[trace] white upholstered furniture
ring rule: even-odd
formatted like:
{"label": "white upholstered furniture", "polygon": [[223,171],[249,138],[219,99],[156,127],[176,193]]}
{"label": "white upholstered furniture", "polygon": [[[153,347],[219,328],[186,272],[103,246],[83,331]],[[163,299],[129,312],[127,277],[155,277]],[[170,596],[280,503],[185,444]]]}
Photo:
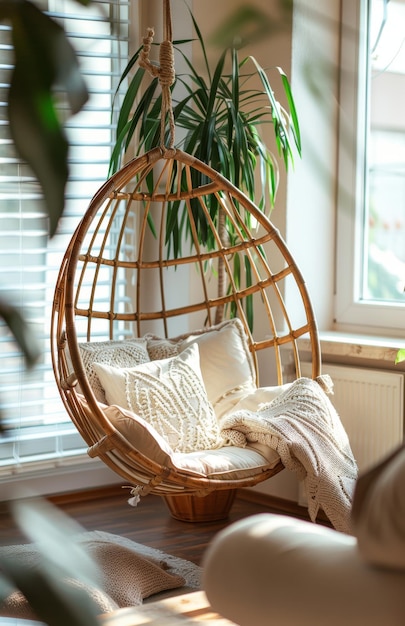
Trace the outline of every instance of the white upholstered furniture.
{"label": "white upholstered furniture", "polygon": [[279,515],[264,514],[251,517],[232,525],[216,536],[207,553],[204,565],[203,587],[214,610],[243,626],[401,626],[405,621],[405,447],[360,478],[357,484],[352,511],[352,535],[341,533],[326,527]]}

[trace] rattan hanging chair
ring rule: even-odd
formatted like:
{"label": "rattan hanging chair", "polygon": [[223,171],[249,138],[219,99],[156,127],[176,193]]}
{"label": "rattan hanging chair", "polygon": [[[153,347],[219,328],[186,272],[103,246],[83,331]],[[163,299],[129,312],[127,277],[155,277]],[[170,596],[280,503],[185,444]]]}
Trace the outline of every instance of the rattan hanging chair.
{"label": "rattan hanging chair", "polygon": [[[284,467],[278,459],[268,459],[255,450],[239,451],[249,456],[233,469],[230,446],[208,451],[217,460],[222,454],[228,464],[226,471],[198,470],[186,461],[197,454],[171,454],[170,447],[140,418],[129,414],[128,407],[113,407],[97,395],[83,351],[93,345],[127,345],[131,338],[158,337],[169,338],[194,332],[198,329],[223,328],[227,319],[238,319],[254,369],[254,385],[280,385],[301,376],[300,337],[309,339],[313,379],[320,375],[320,353],[316,322],[305,282],[282,237],[264,213],[226,179],[208,166],[180,150],[161,146],[131,161],[107,181],[94,196],[65,253],[56,286],[51,327],[53,363],[57,384],[67,411],[88,446],[88,455],[99,458],[140,495],[151,493],[164,496],[173,516],[188,521],[218,519],[227,515],[237,488],[252,486],[278,473]],[[167,231],[173,232],[173,217],[188,221],[186,241],[178,242]],[[287,311],[285,295],[295,292],[293,311]],[[217,378],[233,375],[226,366]],[[201,223],[206,224],[207,232],[201,237]]]}
{"label": "rattan hanging chair", "polygon": [[[253,485],[279,472],[283,465],[263,463],[253,474],[251,468],[234,479],[231,472],[224,478],[205,476],[167,464],[167,459],[147,458],[142,451],[143,437],[138,447],[108,417],[108,408],[97,399],[83,363],[79,342],[125,340],[129,337],[141,337],[149,333],[169,337],[218,324],[225,317],[236,315],[243,326],[249,350],[254,360],[259,384],[259,369],[265,384],[280,385],[301,375],[299,339],[305,336],[310,339],[313,377],[320,375],[320,355],[316,323],[304,280],[279,232],[264,214],[227,180],[206,165],[178,150],[164,151],[158,148],[129,163],[109,180],[96,194],[67,248],[56,287],[53,311],[52,332],[55,375],[67,411],[89,447],[89,456],[100,458],[130,484],[143,487],[143,493],[163,494],[177,517],[206,517],[222,515],[218,500],[231,500],[236,488]],[[189,235],[192,241],[182,244],[190,252],[179,257],[167,256],[166,229],[168,207],[183,206],[190,224]],[[194,219],[195,202],[205,216],[212,235],[210,249],[201,246]],[[223,236],[219,230],[222,220],[216,225],[210,216],[209,205],[213,195],[218,201],[233,240],[222,243]],[[233,268],[236,258],[249,268],[250,280],[236,285]],[[300,310],[295,299],[293,312],[289,313],[283,297],[286,288],[290,290],[295,286],[300,298]],[[208,499],[195,501],[190,512],[179,513],[179,508],[187,510],[186,501],[172,496],[213,494]],[[206,175],[206,184],[195,189],[192,182],[195,170]],[[147,185],[151,171],[159,172],[152,190]],[[218,291],[218,276],[223,269],[226,278],[222,291]],[[254,314],[253,330],[247,313],[252,310]],[[205,513],[194,511],[198,506],[209,508]],[[152,233],[150,225],[152,214],[156,237]],[[173,176],[179,183],[173,187]]]}

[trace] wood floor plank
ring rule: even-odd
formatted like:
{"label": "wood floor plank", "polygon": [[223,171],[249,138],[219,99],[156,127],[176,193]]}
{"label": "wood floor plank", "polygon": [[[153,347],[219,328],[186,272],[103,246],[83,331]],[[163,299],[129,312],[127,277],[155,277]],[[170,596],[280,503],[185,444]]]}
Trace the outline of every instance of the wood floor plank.
{"label": "wood floor plank", "polygon": [[[236,499],[228,519],[217,522],[204,522],[194,523],[178,521],[172,518],[163,499],[152,495],[144,497],[136,508],[127,503],[127,494],[118,486],[115,490],[109,490],[104,497],[87,497],[55,498],[51,500],[58,508],[74,519],[86,530],[100,530],[116,534],[199,564],[208,544],[218,531],[234,521],[267,510],[263,505]],[[11,517],[6,506],[2,505],[0,509],[0,533],[2,545],[10,545],[26,541]]]}
{"label": "wood floor plank", "polygon": [[[250,502],[240,498],[236,498],[228,520],[198,523],[182,522],[172,518],[163,499],[157,496],[150,495],[143,498],[137,507],[130,506],[127,501],[127,494],[119,487],[110,489],[100,498],[101,493],[77,494],[76,500],[74,495],[67,497],[57,497],[51,500],[61,510],[74,519],[86,530],[99,530],[123,536],[138,542],[191,561],[200,565],[207,546],[217,532],[233,522],[251,515],[272,510],[263,503]],[[10,516],[6,506],[2,505],[0,509],[0,541],[2,545],[10,545],[26,541]]]}

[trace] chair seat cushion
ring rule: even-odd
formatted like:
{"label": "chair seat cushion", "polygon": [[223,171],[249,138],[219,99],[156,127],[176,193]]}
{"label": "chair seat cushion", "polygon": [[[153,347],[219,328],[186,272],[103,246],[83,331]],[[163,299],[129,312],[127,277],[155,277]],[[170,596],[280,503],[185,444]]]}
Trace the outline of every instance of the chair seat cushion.
{"label": "chair seat cushion", "polygon": [[[210,478],[220,480],[250,478],[259,472],[276,466],[280,459],[279,454],[268,448],[261,448],[255,444],[241,448],[234,446],[225,446],[218,449],[202,450],[186,453],[179,453],[172,450],[167,442],[156,430],[141,417],[130,411],[115,405],[100,405],[105,415],[116,429],[123,437],[125,441],[146,457],[164,467],[175,470],[191,476]],[[89,408],[83,396],[81,402],[83,409],[88,412]]]}
{"label": "chair seat cushion", "polygon": [[228,446],[220,449],[193,452],[188,454],[173,454],[172,459],[175,466],[179,469],[193,472],[212,479],[236,480],[250,477],[256,475],[263,468],[274,467],[279,462],[280,458],[276,452],[270,450],[266,457],[255,449],[249,446],[242,448],[234,446]]}

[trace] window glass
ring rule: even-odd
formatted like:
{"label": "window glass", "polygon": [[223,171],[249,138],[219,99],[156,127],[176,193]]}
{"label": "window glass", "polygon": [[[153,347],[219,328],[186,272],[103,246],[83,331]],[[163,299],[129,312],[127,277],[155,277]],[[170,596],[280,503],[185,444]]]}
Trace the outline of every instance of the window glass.
{"label": "window glass", "polygon": [[367,165],[366,180],[368,184],[368,192],[364,228],[365,270],[362,285],[362,298],[367,299],[404,303],[405,269],[405,121],[404,117],[405,71],[405,2],[400,0],[372,0],[369,18],[369,132],[367,146]]}
{"label": "window glass", "polygon": [[342,0],[342,37],[340,67],[340,94],[338,196],[335,328],[342,330],[403,336],[405,327],[405,120],[403,113],[405,106],[405,0]]}

